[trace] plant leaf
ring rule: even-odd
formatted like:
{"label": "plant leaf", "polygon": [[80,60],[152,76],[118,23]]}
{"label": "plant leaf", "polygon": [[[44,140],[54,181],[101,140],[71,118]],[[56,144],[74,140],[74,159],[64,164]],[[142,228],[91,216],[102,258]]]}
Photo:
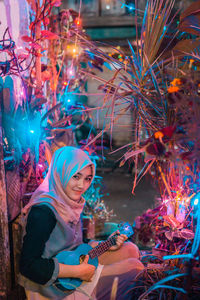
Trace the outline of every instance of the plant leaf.
{"label": "plant leaf", "polygon": [[50,31],[46,30],[42,30],[41,33],[42,38],[49,39],[50,40],[57,39],[60,37],[58,35]]}
{"label": "plant leaf", "polygon": [[181,229],[183,230],[179,231],[179,237],[186,239],[193,239],[194,237],[194,232],[192,230],[188,229]]}
{"label": "plant leaf", "polygon": [[189,6],[186,10],[184,10],[180,16],[180,20],[182,20],[188,16],[192,14],[200,13],[200,0],[198,1],[196,1]]}
{"label": "plant leaf", "polygon": [[198,48],[200,44],[200,39],[192,40],[186,39],[188,40],[183,40],[178,42],[175,46],[172,51],[173,51],[173,55],[175,56],[177,55],[181,55],[181,53],[184,57],[187,53],[189,54],[193,52],[194,52],[194,50]]}
{"label": "plant leaf", "polygon": [[170,231],[166,231],[165,233],[165,237],[166,236],[168,240],[172,241],[174,236],[175,236],[174,233],[175,232]]}
{"label": "plant leaf", "polygon": [[22,36],[21,39],[25,42],[33,42],[34,40],[30,37],[26,35],[24,36]]}

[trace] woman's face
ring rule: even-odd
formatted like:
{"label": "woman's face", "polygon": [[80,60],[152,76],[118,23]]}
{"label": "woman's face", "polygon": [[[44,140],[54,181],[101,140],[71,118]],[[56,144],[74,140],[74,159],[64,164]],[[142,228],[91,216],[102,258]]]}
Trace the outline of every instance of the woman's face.
{"label": "woman's face", "polygon": [[91,183],[93,177],[92,172],[92,166],[88,166],[84,168],[71,177],[70,180],[69,180],[65,190],[66,195],[72,200],[77,202],[80,200],[81,196],[89,187]]}

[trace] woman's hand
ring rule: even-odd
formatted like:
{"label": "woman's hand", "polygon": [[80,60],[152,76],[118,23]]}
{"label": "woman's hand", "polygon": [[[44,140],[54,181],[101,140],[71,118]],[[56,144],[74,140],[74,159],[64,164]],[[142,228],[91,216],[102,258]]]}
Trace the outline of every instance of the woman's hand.
{"label": "woman's hand", "polygon": [[89,256],[90,255],[86,255],[86,256],[83,261],[79,266],[78,264],[79,268],[79,274],[78,278],[80,278],[82,280],[87,281],[91,281],[93,275],[94,275],[96,267],[90,264],[88,264]]}
{"label": "woman's hand", "polygon": [[59,271],[58,278],[69,278],[67,277],[75,278],[79,278],[82,280],[87,281],[91,281],[93,274],[94,276],[95,270],[95,266],[88,264],[89,256],[90,255],[86,255],[82,263],[77,265],[68,265],[59,263]]}
{"label": "woman's hand", "polygon": [[112,246],[109,250],[114,251],[119,249],[128,238],[125,234],[121,234],[121,236],[118,229],[117,231],[110,235],[110,237],[116,234],[118,234],[116,237],[116,245]]}

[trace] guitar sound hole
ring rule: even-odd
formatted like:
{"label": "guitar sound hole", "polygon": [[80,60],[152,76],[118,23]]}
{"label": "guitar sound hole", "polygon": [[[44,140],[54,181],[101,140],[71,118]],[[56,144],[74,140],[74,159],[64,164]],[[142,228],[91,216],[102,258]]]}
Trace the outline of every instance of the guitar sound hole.
{"label": "guitar sound hole", "polygon": [[80,255],[79,260],[80,264],[83,263],[84,259],[85,259],[85,255],[81,254],[83,255]]}

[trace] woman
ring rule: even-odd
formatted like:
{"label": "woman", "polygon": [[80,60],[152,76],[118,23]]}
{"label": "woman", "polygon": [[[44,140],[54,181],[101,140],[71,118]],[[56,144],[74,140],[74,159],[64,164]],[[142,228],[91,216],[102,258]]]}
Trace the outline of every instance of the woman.
{"label": "woman", "polygon": [[[116,240],[116,245],[111,247],[108,251],[99,257],[99,265],[96,270],[93,265],[88,264],[88,254],[80,265],[67,265],[59,263],[55,255],[64,249],[70,250],[82,243],[82,233],[80,215],[84,207],[85,201],[82,195],[89,187],[95,175],[95,167],[93,163],[85,152],[76,148],[67,146],[59,149],[54,154],[46,178],[34,193],[29,203],[23,210],[26,217],[26,223],[20,262],[20,283],[25,289],[28,300],[57,299],[88,299],[91,294],[93,298],[100,299],[110,299],[110,293],[113,280],[117,275],[119,279],[118,299],[126,299],[119,294],[125,292],[129,283],[143,268],[142,263],[138,260],[139,256],[138,248],[132,243],[123,243],[126,239],[126,235],[119,235]],[[74,292],[68,291],[64,292],[58,289],[55,284],[57,278],[66,278],[64,277],[77,278],[87,282]],[[99,243],[94,241],[92,247]]]}

